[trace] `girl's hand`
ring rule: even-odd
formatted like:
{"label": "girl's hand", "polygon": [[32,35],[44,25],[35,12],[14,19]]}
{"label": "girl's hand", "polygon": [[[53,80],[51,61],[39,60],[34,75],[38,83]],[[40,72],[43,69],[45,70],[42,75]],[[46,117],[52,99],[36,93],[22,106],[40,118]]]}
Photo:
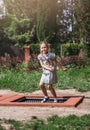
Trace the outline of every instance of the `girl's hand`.
{"label": "girl's hand", "polygon": [[50,71],[54,72],[56,69],[55,67],[50,67]]}
{"label": "girl's hand", "polygon": [[63,71],[67,71],[67,68],[63,67],[62,69]]}

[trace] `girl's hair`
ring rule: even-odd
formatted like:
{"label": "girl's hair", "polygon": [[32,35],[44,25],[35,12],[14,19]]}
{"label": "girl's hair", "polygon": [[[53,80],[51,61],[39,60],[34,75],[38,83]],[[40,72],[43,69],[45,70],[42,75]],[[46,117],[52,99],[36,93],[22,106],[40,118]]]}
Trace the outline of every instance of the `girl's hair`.
{"label": "girl's hair", "polygon": [[41,41],[40,44],[40,48],[42,44],[45,44],[48,48],[48,43],[45,41]]}
{"label": "girl's hair", "polygon": [[40,44],[40,48],[42,44],[45,44],[50,51],[51,49],[51,44],[45,41],[41,41]]}

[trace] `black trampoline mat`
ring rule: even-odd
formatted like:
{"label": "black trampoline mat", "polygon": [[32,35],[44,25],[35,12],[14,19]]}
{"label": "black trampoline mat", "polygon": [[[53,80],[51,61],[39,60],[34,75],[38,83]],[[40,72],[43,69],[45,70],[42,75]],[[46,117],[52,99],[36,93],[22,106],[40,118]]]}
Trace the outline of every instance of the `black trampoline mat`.
{"label": "black trampoline mat", "polygon": [[[37,103],[35,102],[40,102],[44,99],[42,98],[34,98],[25,97],[18,99],[12,102],[29,102],[29,103],[33,102]],[[64,98],[57,98],[58,102],[58,103],[62,103],[68,100],[70,97],[66,97]],[[54,98],[49,98],[49,100],[45,102],[51,102],[49,103],[54,102]]]}

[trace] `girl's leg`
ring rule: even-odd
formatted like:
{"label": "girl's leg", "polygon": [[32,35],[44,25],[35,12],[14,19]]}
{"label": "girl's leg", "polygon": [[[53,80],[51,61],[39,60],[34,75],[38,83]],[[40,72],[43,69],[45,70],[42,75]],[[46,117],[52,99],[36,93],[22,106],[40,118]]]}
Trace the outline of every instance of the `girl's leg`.
{"label": "girl's leg", "polygon": [[39,83],[41,84],[39,85],[45,97],[46,95],[48,97],[47,91],[43,83]]}
{"label": "girl's leg", "polygon": [[49,83],[48,87],[50,91],[54,98],[58,97],[56,95],[56,93],[51,83],[50,85]]}
{"label": "girl's leg", "polygon": [[44,95],[44,97],[42,101],[41,102],[43,103],[49,100],[49,99],[46,88],[45,87],[43,83],[41,84],[40,85],[41,89]]}
{"label": "girl's leg", "polygon": [[54,98],[54,102],[57,103],[58,101],[56,93],[51,83],[50,85],[49,83],[48,87],[52,94]]}

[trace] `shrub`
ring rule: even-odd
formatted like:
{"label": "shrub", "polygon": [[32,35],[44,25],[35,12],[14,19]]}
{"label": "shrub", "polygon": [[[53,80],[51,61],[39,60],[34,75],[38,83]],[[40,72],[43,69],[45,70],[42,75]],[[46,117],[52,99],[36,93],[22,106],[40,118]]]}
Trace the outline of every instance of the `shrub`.
{"label": "shrub", "polygon": [[84,48],[84,44],[71,43],[67,43],[62,45],[63,51],[64,56],[77,55],[79,54],[81,48],[82,50]]}
{"label": "shrub", "polygon": [[30,53],[33,54],[31,53],[38,54],[40,53],[40,51],[39,47],[40,49],[39,44],[30,44]]}

